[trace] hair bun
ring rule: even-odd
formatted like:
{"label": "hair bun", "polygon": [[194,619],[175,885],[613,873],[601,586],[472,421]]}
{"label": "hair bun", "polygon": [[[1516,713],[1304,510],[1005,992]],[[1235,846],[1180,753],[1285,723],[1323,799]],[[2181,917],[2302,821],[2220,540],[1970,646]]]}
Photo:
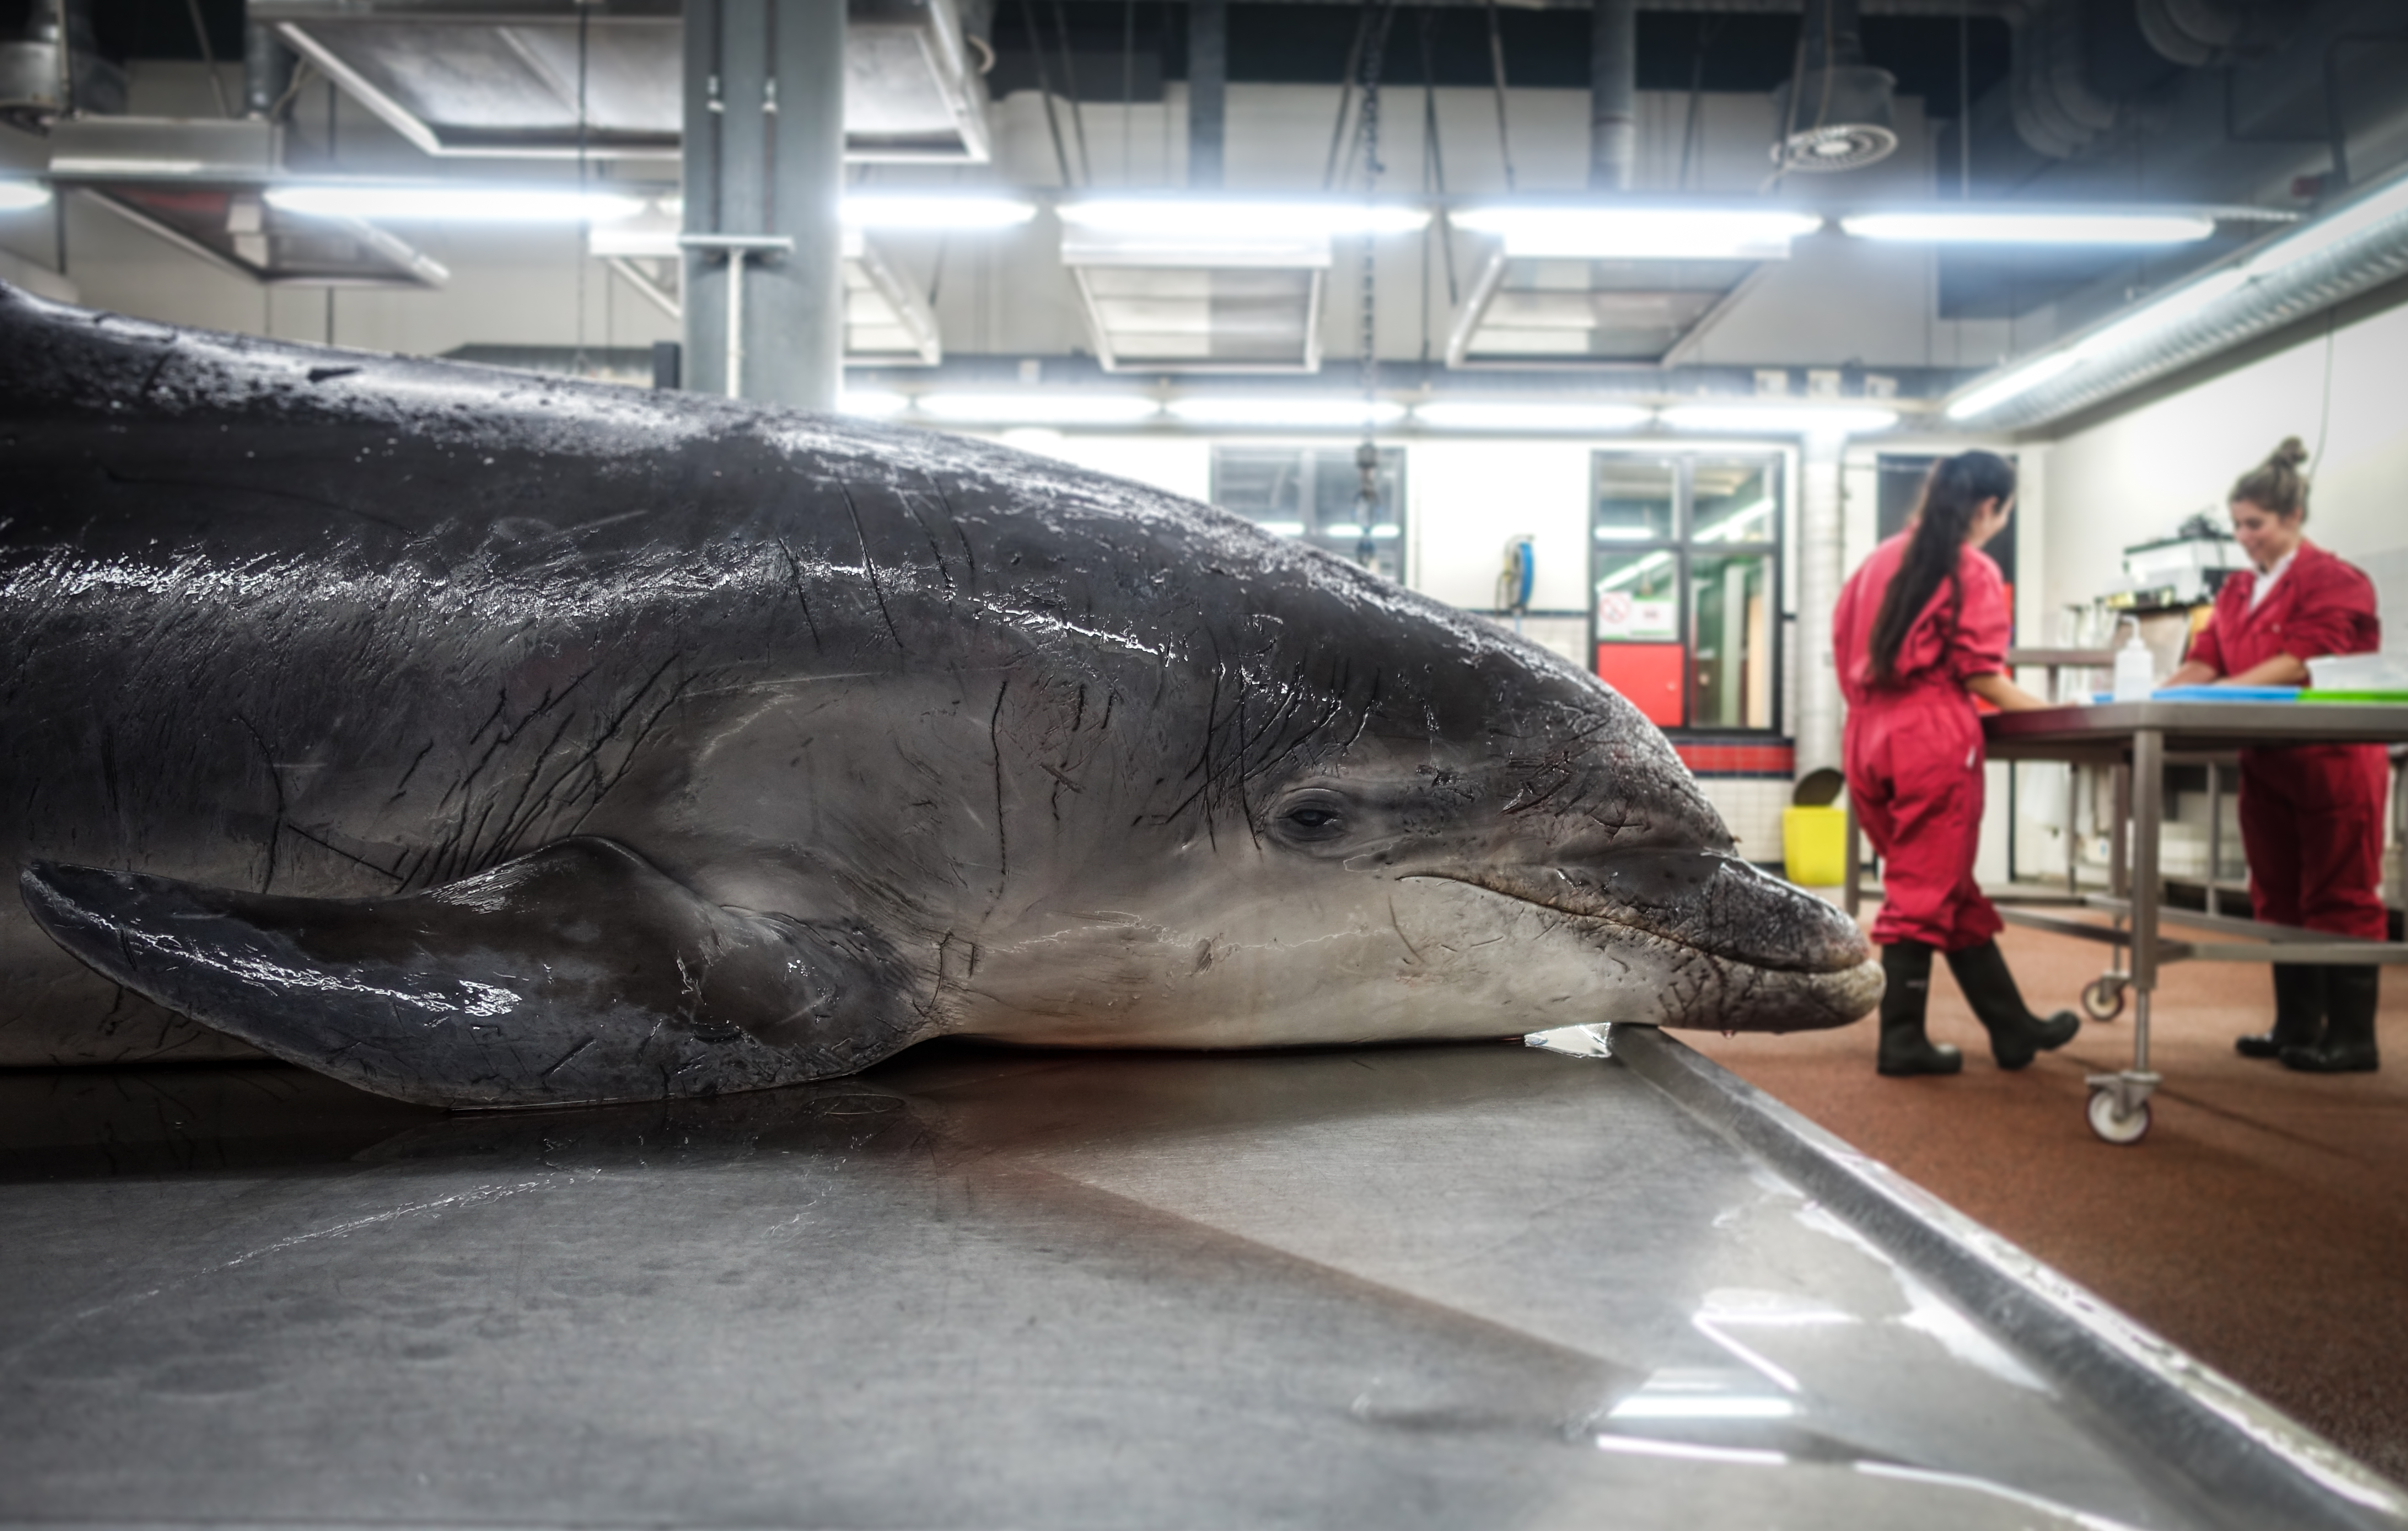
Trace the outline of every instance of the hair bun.
{"label": "hair bun", "polygon": [[2309,454],[2302,441],[2297,436],[2286,436],[2269,457],[2269,464],[2295,469],[2307,463]]}

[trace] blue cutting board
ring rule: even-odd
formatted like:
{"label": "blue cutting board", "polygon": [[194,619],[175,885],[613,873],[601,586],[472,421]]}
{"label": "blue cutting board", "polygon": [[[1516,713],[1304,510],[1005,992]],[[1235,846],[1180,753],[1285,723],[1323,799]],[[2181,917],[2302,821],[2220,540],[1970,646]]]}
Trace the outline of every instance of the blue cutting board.
{"label": "blue cutting board", "polygon": [[[2152,693],[2150,700],[2163,702],[2215,702],[2229,703],[2251,702],[2296,702],[2300,688],[2272,686],[2252,687],[2212,685],[2193,685],[2157,689]],[[2096,693],[2094,703],[2104,705],[2114,701],[2112,693]]]}

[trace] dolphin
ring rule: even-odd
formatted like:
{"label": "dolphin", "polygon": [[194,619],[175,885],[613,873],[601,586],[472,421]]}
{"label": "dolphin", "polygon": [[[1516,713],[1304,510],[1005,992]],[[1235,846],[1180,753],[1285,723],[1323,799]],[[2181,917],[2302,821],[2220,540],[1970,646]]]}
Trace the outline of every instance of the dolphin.
{"label": "dolphin", "polygon": [[710,1095],[849,1073],[939,1034],[1060,1046],[1226,1049],[1501,1037],[1596,1021],[1775,1032],[1847,1023],[1873,1006],[1883,981],[1862,935],[1835,909],[1750,866],[1663,736],[1598,679],[1499,628],[1200,504],[972,439],[716,400],[205,333],[0,293],[0,845],[20,867],[23,909],[0,921],[0,1064],[271,1054],[414,1103],[477,1109]]}

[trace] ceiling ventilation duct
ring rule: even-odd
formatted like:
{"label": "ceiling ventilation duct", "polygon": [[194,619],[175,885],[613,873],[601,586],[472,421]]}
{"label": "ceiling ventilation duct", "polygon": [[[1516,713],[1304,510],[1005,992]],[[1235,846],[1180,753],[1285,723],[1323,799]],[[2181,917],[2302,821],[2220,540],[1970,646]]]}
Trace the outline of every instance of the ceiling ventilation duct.
{"label": "ceiling ventilation duct", "polygon": [[265,284],[435,287],[449,279],[446,268],[399,237],[356,217],[302,216],[269,205],[262,192],[278,179],[281,165],[280,128],[261,120],[169,119],[93,115],[61,119],[50,125],[48,169],[55,184],[75,189],[113,214],[221,269]]}
{"label": "ceiling ventilation duct", "polygon": [[2073,336],[1975,380],[1950,401],[1950,418],[1985,429],[2028,430],[2067,418],[2408,274],[2408,171],[2403,169],[2317,218],[2259,242],[2213,267]]}
{"label": "ceiling ventilation duct", "polygon": [[1895,77],[1866,63],[1861,37],[1858,0],[1805,0],[1804,28],[1797,77],[1775,93],[1775,118],[1782,133],[1771,152],[1776,163],[1791,172],[1833,172],[1856,169],[1884,160],[1899,146],[1894,123]]}
{"label": "ceiling ventilation duct", "polygon": [[[600,0],[586,8],[584,122],[578,112],[579,6],[572,0],[251,0],[249,12],[423,152],[435,155],[675,158],[683,121],[680,0]],[[846,49],[846,153],[853,161],[984,163],[990,156],[984,86],[957,0],[849,0]]]}
{"label": "ceiling ventilation duct", "polygon": [[2082,0],[2041,0],[2031,15],[2014,33],[2009,92],[2011,112],[2017,134],[2031,149],[2051,158],[2069,159],[2085,152],[2120,123],[2121,104],[2097,90],[2091,82]]}
{"label": "ceiling ventilation duct", "polygon": [[1333,252],[1329,235],[1309,228],[1275,237],[1236,231],[1223,237],[1187,230],[1170,237],[1069,222],[1065,227],[1060,252],[1078,287],[1099,363],[1108,371],[1133,369],[1198,372],[1312,372],[1320,365],[1319,324],[1324,281]]}
{"label": "ceiling ventilation duct", "polygon": [[2269,56],[2288,40],[2296,19],[2282,8],[2247,0],[2137,0],[2136,10],[2140,29],[2152,49],[2169,61],[2190,67],[2221,68],[2241,61]]}

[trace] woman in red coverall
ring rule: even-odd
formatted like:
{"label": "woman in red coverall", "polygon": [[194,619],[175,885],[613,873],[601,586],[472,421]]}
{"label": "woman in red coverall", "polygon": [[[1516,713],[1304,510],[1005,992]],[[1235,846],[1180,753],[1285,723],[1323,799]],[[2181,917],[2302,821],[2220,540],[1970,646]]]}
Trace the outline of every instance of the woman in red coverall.
{"label": "woman in red coverall", "polygon": [[1985,794],[1985,747],[1974,695],[2012,711],[2045,706],[2002,674],[2011,622],[2002,576],[1980,548],[2007,523],[2015,490],[2014,467],[1998,455],[1974,450],[1934,465],[1909,528],[1878,547],[1843,587],[1834,622],[1835,653],[1848,707],[1844,740],[1844,774],[1859,823],[1883,858],[1884,903],[1872,931],[1888,981],[1880,1010],[1879,1073],[1893,1076],[1956,1073],[1963,1065],[1959,1050],[1928,1040],[1926,1016],[1933,952],[1941,952],[1988,1036],[1999,1066],[2015,1070],[2074,1037],[2080,1022],[2069,1011],[2042,1020],[2028,1011],[1994,938],[2004,923],[1972,879]]}
{"label": "woman in red coverall", "polygon": [[[2168,684],[2304,685],[2307,658],[2374,651],[2381,642],[2374,591],[2363,572],[2304,539],[2306,451],[2297,438],[2287,438],[2264,464],[2239,479],[2229,498],[2236,536],[2257,568],[2230,575],[2218,591],[2212,616]],[[2387,934],[2387,918],[2380,897],[2382,821],[2388,777],[2386,751],[2372,744],[2243,750],[2239,809],[2254,916],[2260,921],[2380,940]],[[2272,1031],[2236,1040],[2243,1056],[2276,1057],[2290,1068],[2317,1072],[2372,1071],[2379,1066],[2375,1031],[2379,969],[2373,966],[2275,965],[2272,968],[2276,1012]]]}

